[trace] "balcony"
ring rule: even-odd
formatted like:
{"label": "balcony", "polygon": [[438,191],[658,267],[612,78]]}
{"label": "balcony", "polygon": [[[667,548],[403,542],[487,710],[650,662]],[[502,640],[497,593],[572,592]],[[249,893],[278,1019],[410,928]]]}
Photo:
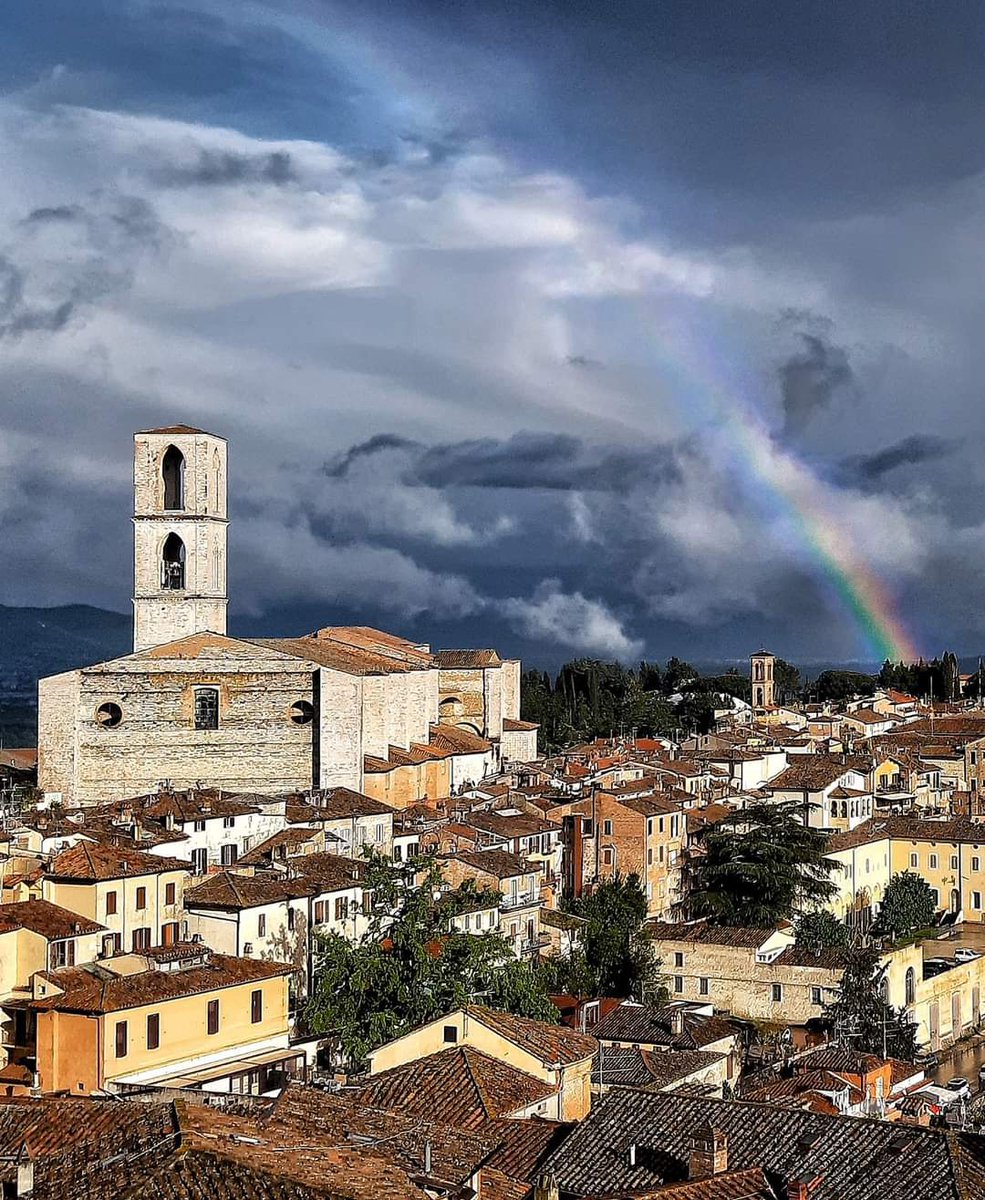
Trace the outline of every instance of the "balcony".
{"label": "balcony", "polygon": [[540,890],[536,889],[512,894],[508,893],[503,895],[500,905],[502,911],[506,912],[541,904]]}
{"label": "balcony", "polygon": [[524,938],[521,943],[521,955],[537,954],[551,944],[551,938],[547,933],[543,933],[531,938]]}

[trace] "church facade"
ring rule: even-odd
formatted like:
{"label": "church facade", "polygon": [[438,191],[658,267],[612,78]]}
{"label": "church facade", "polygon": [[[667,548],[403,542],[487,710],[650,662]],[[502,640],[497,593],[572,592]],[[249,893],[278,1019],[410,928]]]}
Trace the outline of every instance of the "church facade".
{"label": "church facade", "polygon": [[430,646],[366,627],[328,627],[298,638],[235,639],[226,633],[227,456],[225,439],[183,425],[137,433],[134,458],[134,653],[39,681],[39,785],[46,795],[70,803],[99,803],[146,793],[160,788],[217,787],[227,791],[271,793],[346,786],[400,806],[446,794],[500,767],[504,744],[513,758],[536,757],[536,732],[519,721],[520,664],[488,650],[431,651]]}

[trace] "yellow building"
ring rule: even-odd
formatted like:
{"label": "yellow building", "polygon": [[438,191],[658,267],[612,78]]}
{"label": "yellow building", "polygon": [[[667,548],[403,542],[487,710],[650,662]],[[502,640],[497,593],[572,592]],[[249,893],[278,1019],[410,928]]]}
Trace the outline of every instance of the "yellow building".
{"label": "yellow building", "polygon": [[[934,891],[938,908],[962,915],[963,920],[978,921],[985,919],[985,824],[972,818],[962,817],[940,820],[912,817],[874,818],[849,833],[835,835],[831,840],[831,856],[845,868],[832,877],[839,889],[839,897],[833,909],[843,916],[850,889],[855,897],[854,907],[863,908],[865,888],[869,889],[873,909],[878,907],[880,893],[893,875],[906,871],[920,875]],[[862,871],[867,862],[871,871]]]}
{"label": "yellow building", "polygon": [[216,955],[198,945],[187,944],[147,955],[123,955],[86,966],[39,972],[33,977],[31,995],[20,1004],[35,1029],[37,1086],[44,1092],[87,1094],[123,1091],[129,1086],[201,1087],[209,1090],[260,1093],[279,1087],[285,1077],[304,1074],[306,1050],[289,1045],[287,990],[291,968],[288,964]]}
{"label": "yellow building", "polygon": [[369,1056],[370,1076],[425,1058],[454,1046],[469,1046],[528,1075],[550,1084],[557,1097],[555,1110],[562,1121],[581,1120],[591,1108],[591,1071],[598,1044],[594,1038],[563,1027],[516,1016],[477,1005],[468,1005],[381,1046]]}
{"label": "yellow building", "polygon": [[141,951],[153,946],[174,944],[183,938],[183,890],[191,869],[189,863],[145,853],[133,847],[124,848],[89,842],[81,842],[53,858],[40,884],[44,899],[105,926],[104,952]]}

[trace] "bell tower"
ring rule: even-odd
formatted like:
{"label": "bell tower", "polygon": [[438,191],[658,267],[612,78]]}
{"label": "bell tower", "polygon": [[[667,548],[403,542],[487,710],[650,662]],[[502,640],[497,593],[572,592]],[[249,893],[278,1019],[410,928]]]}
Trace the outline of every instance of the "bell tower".
{"label": "bell tower", "polygon": [[775,700],[774,668],[776,660],[775,655],[766,650],[761,650],[750,656],[751,668],[752,704],[754,709],[774,708]]}
{"label": "bell tower", "polygon": [[202,631],[226,633],[227,479],[227,449],[225,439],[188,426],[178,425],[136,433],[134,451],[134,651],[138,651]]}

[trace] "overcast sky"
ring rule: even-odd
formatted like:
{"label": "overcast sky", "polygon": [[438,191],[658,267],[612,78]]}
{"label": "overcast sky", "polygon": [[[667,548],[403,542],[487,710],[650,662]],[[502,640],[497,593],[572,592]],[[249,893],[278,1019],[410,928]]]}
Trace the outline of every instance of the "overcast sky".
{"label": "overcast sky", "polygon": [[754,417],[778,462],[807,466],[826,515],[874,570],[922,650],[985,648],[985,468],[982,464],[985,238],[985,12],[979,2],[677,2],[326,0],[6,0],[0,20],[0,512],[3,552],[0,603],[51,605],[82,601],[125,612],[130,594],[130,454],[134,429],[181,420],[229,437],[231,473],[230,593],[234,628],[300,631],[336,620],[360,620],[444,644],[491,644],[546,665],[574,655],[741,657],[765,641],[791,659],[860,658],[871,649],[806,536],[751,467],[741,430]]}

